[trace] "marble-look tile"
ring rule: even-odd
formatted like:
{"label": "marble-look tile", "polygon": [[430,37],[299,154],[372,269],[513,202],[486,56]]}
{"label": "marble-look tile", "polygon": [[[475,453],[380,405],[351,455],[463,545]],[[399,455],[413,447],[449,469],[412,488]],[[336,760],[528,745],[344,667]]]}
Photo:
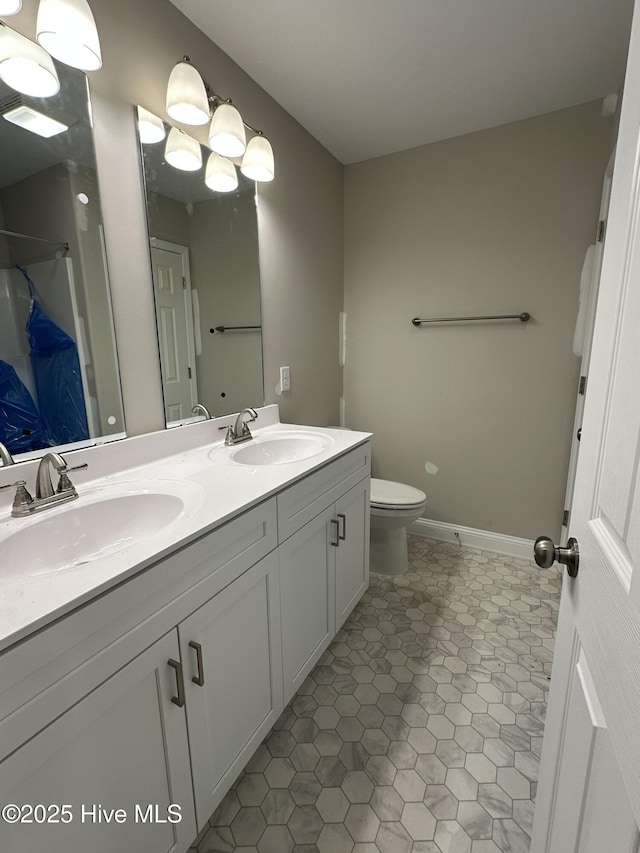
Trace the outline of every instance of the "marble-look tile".
{"label": "marble-look tile", "polygon": [[369,590],[274,725],[194,843],[189,853],[528,853],[561,579],[554,570],[538,570],[528,561],[411,537],[408,574],[397,578],[372,575]]}

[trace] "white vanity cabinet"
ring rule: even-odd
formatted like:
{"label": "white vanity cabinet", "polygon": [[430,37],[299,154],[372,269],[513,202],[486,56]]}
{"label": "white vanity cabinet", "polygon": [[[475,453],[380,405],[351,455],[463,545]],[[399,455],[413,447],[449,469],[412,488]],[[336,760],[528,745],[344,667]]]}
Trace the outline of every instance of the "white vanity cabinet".
{"label": "white vanity cabinet", "polygon": [[[368,576],[370,444],[366,442],[344,453],[276,494],[167,556],[0,654],[0,804],[44,805],[59,824],[39,823],[43,813],[33,813],[31,823],[0,823],[0,850],[4,853],[41,849],[54,853],[133,851],[141,853],[184,853],[366,589]],[[181,821],[173,823],[172,803],[180,807]],[[56,813],[55,806],[71,808]]]}
{"label": "white vanity cabinet", "polygon": [[300,686],[368,586],[369,570],[369,531],[370,445],[366,443],[295,484],[278,496],[278,506],[283,674],[286,703]]}
{"label": "white vanity cabinet", "polygon": [[[179,664],[180,654],[177,631],[172,630],[21,747],[0,765],[0,803],[20,806],[42,804],[48,809],[22,815],[31,822],[10,824],[0,820],[0,849],[5,853],[45,850],[49,853],[74,853],[90,849],[95,853],[113,853],[116,849],[144,853],[182,853],[196,834],[185,712],[170,700],[177,695],[175,670],[168,665],[169,659]],[[169,806],[176,803],[181,805],[181,822],[169,822]],[[124,822],[117,822],[113,809],[121,809]],[[153,810],[153,823],[148,822],[150,804]]]}
{"label": "white vanity cabinet", "polygon": [[184,667],[185,697],[198,828],[203,826],[283,709],[282,666],[280,639],[278,573],[277,554],[273,552],[199,609],[179,625],[180,649]]}

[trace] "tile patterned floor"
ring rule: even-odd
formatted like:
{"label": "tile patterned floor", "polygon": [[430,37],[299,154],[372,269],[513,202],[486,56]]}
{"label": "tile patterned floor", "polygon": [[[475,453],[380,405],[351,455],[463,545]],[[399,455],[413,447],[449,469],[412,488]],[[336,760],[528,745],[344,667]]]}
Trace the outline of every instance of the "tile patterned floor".
{"label": "tile patterned floor", "polygon": [[410,572],[401,578],[372,575],[370,589],[262,744],[195,843],[191,853],[360,853],[528,853],[561,579],[556,569],[541,570],[531,562],[414,537],[410,541]]}

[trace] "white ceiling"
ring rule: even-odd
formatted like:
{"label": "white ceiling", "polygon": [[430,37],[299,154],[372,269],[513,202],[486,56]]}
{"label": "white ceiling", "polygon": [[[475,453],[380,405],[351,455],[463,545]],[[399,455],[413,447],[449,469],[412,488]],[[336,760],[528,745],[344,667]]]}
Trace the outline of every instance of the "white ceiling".
{"label": "white ceiling", "polygon": [[633,0],[232,0],[171,0],[175,5],[215,42],[344,164],[355,162],[589,101],[618,90],[623,80]]}

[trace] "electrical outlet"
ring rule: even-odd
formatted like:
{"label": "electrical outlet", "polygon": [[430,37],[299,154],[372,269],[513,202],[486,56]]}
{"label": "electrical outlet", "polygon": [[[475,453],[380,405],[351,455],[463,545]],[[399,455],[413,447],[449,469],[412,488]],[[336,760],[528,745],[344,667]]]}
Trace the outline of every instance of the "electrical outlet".
{"label": "electrical outlet", "polygon": [[290,366],[280,366],[280,384],[281,392],[290,391],[291,387],[291,381]]}

